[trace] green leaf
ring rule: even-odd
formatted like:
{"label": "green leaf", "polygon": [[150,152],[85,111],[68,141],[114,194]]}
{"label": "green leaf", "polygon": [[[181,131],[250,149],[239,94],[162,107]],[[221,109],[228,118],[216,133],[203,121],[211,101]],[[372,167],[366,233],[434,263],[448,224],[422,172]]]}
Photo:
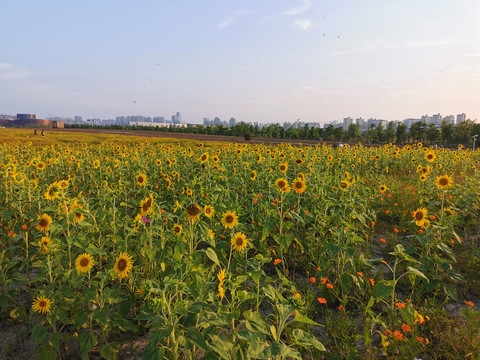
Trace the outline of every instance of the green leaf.
{"label": "green leaf", "polygon": [[458,300],[456,289],[454,285],[452,284],[445,284],[443,288],[444,288],[445,295],[446,294],[450,297],[456,301]]}
{"label": "green leaf", "polygon": [[85,332],[83,332],[79,334],[78,339],[80,346],[80,350],[82,357],[82,359],[87,359],[89,353],[97,343],[98,337],[96,334],[89,334]]}
{"label": "green leaf", "polygon": [[32,332],[31,336],[32,340],[35,344],[39,344],[45,341],[46,336],[47,332],[45,328],[38,326],[34,326],[32,330]]}
{"label": "green leaf", "polygon": [[116,342],[111,342],[113,343],[108,343],[101,348],[100,351],[101,356],[102,356],[107,360],[115,360],[117,357],[119,351],[118,346]]}
{"label": "green leaf", "polygon": [[384,281],[380,281],[375,284],[375,296],[377,300],[380,300],[386,297],[387,296],[392,295],[393,290],[393,286],[391,285],[385,284]]}
{"label": "green leaf", "polygon": [[38,351],[38,360],[54,360],[57,358],[57,354],[56,353],[51,345],[47,343],[40,347],[40,348]]}
{"label": "green leaf", "polygon": [[424,273],[415,268],[409,266],[407,267],[408,271],[409,271],[414,274],[423,278],[427,281],[428,284],[429,280],[424,274],[422,274]]}
{"label": "green leaf", "polygon": [[320,324],[297,312],[296,313],[294,320],[294,321],[308,324],[312,325],[321,326],[326,326],[321,324]]}
{"label": "green leaf", "polygon": [[218,354],[224,359],[230,360],[229,350],[233,347],[233,343],[229,340],[224,337],[222,338],[216,335],[209,335],[210,339],[211,337],[211,342],[210,347]]}
{"label": "green leaf", "polygon": [[322,343],[315,338],[315,336],[300,329],[296,329],[294,330],[293,331],[293,335],[295,339],[296,344],[300,345],[307,348],[313,347],[321,351],[326,351],[326,349]]}
{"label": "green leaf", "polygon": [[205,351],[209,351],[209,347],[204,338],[204,337],[200,331],[195,327],[190,327],[187,332],[185,336],[187,340],[191,342],[194,345]]}
{"label": "green leaf", "polygon": [[210,260],[220,267],[220,263],[217,255],[214,249],[210,247],[211,248],[206,249],[205,252],[205,253]]}

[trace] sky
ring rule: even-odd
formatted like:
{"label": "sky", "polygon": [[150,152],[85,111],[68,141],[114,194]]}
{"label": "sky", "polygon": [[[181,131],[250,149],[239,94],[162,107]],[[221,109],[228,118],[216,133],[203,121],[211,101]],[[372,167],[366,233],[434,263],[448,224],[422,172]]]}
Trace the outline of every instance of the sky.
{"label": "sky", "polygon": [[263,123],[279,123],[296,121],[326,123],[347,117],[398,120],[440,113],[444,116],[465,113],[469,119],[480,119],[480,0],[474,0],[174,0],[88,0],[76,1],[54,0],[0,0],[0,114],[35,113],[38,119],[53,116],[109,119],[118,116],[138,115],[170,117],[178,111],[186,123],[201,123],[204,117]]}

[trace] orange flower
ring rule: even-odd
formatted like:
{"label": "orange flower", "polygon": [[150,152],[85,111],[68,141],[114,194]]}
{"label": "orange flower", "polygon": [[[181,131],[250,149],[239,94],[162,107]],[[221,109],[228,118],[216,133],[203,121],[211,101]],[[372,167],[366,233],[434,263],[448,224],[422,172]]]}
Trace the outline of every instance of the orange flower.
{"label": "orange flower", "polygon": [[327,300],[324,298],[319,297],[319,298],[316,299],[320,302],[318,303],[325,304],[327,303]]}
{"label": "orange flower", "polygon": [[421,342],[422,343],[426,342],[425,341],[425,339],[419,336],[416,336],[417,341]]}
{"label": "orange flower", "polygon": [[394,333],[395,338],[396,338],[401,341],[403,340],[403,335],[399,330],[395,330]]}
{"label": "orange flower", "polygon": [[330,289],[333,289],[333,285],[329,283],[325,285],[327,286],[326,287]]}
{"label": "orange flower", "polygon": [[401,329],[402,327],[402,330],[404,333],[409,332],[411,331],[411,327],[407,324],[402,324]]}
{"label": "orange flower", "polygon": [[344,311],[345,309],[345,307],[341,305],[338,307],[339,312],[340,311]]}
{"label": "orange flower", "polygon": [[27,225],[23,224],[25,225],[22,225],[22,229],[25,230],[27,230]]}
{"label": "orange flower", "polygon": [[404,308],[407,306],[402,302],[398,302],[394,304],[399,308]]}
{"label": "orange flower", "polygon": [[276,259],[275,258],[274,263],[275,266],[282,262],[282,260],[280,259]]}
{"label": "orange flower", "polygon": [[314,284],[316,282],[316,278],[314,277],[312,277],[309,279],[310,283]]}
{"label": "orange flower", "polygon": [[375,284],[375,283],[374,279],[370,278],[369,279],[369,280],[372,286],[376,285]]}
{"label": "orange flower", "polygon": [[321,277],[322,286],[323,285],[328,281],[328,278],[326,277]]}
{"label": "orange flower", "polygon": [[371,224],[372,227],[375,226],[375,222],[373,220]]}
{"label": "orange flower", "polygon": [[322,270],[318,265],[317,269],[318,271],[322,271]]}
{"label": "orange flower", "polygon": [[259,199],[254,198],[256,199],[253,199],[253,203],[256,204],[258,200]]}
{"label": "orange flower", "polygon": [[357,276],[358,275],[363,278],[363,273],[361,272],[357,272]]}
{"label": "orange flower", "polygon": [[383,238],[382,238],[380,240],[382,243],[386,243],[386,240]]}
{"label": "orange flower", "polygon": [[399,230],[396,228],[394,228],[395,233],[399,233]]}
{"label": "orange flower", "polygon": [[473,307],[474,305],[474,303],[470,301],[464,301],[466,305],[471,306]]}
{"label": "orange flower", "polygon": [[295,293],[295,297],[299,299],[301,299],[301,295],[297,290]]}

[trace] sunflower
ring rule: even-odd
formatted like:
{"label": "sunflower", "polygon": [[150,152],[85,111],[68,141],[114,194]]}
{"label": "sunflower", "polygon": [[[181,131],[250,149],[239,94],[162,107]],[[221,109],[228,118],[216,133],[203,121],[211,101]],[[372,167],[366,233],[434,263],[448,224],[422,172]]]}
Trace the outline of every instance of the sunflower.
{"label": "sunflower", "polygon": [[40,161],[39,161],[37,165],[37,169],[42,171],[45,170],[46,166],[44,162]]}
{"label": "sunflower", "polygon": [[275,182],[275,186],[276,185],[278,190],[284,192],[288,192],[289,190],[289,185],[286,179],[282,178],[278,178]]}
{"label": "sunflower", "polygon": [[455,211],[449,207],[445,208],[444,207],[444,211],[445,215],[446,215],[450,216],[455,214]]}
{"label": "sunflower", "polygon": [[423,208],[418,208],[413,214],[413,216],[417,226],[424,226],[425,223],[427,218],[427,209]]}
{"label": "sunflower", "polygon": [[157,167],[160,166],[161,166],[162,162],[160,159],[156,159],[155,164]]}
{"label": "sunflower", "polygon": [[42,237],[40,241],[39,240],[38,245],[39,247],[48,246],[52,243],[51,239],[48,237]]}
{"label": "sunflower", "polygon": [[382,184],[382,185],[379,186],[379,189],[381,193],[385,193],[388,189],[387,186],[386,186]]}
{"label": "sunflower", "polygon": [[213,206],[209,205],[206,205],[204,208],[204,212],[205,216],[208,216],[206,217],[211,218],[213,215],[215,211]]}
{"label": "sunflower", "polygon": [[226,228],[233,229],[238,223],[238,216],[235,211],[228,211],[224,213],[223,212],[221,221],[223,226]]}
{"label": "sunflower", "polygon": [[435,153],[436,152],[430,151],[425,154],[425,158],[428,162],[432,162],[435,161],[436,156]]}
{"label": "sunflower", "polygon": [[57,182],[58,187],[61,189],[67,189],[69,186],[69,181],[67,180],[61,180]]}
{"label": "sunflower", "polygon": [[153,209],[153,195],[151,194],[148,195],[150,196],[141,201],[140,205],[141,213],[142,216],[146,216],[148,214],[152,213]]}
{"label": "sunflower", "polygon": [[442,176],[437,177],[436,182],[437,183],[435,183],[438,188],[446,190],[447,189],[453,184],[453,180],[450,176],[446,175],[442,175]]}
{"label": "sunflower", "polygon": [[173,231],[175,235],[179,236],[182,232],[182,226],[178,224],[174,224],[174,226],[172,230]]}
{"label": "sunflower", "polygon": [[208,234],[210,238],[210,239],[214,239],[215,235],[215,234],[210,228],[209,230],[209,234]]}
{"label": "sunflower", "polygon": [[288,168],[288,163],[286,162],[281,164],[280,163],[279,168],[280,172],[285,173],[287,172]]}
{"label": "sunflower", "polygon": [[32,308],[34,312],[41,313],[45,314],[49,312],[50,312],[51,306],[53,302],[53,300],[51,300],[44,296],[38,297],[38,295],[34,301],[33,300]]}
{"label": "sunflower", "polygon": [[50,226],[52,223],[52,219],[49,215],[45,214],[41,215],[42,216],[37,215],[40,221],[35,227],[36,229],[40,231],[45,232],[50,230]]}
{"label": "sunflower", "polygon": [[218,281],[219,279],[220,284],[223,284],[225,280],[226,274],[226,269],[223,269],[219,271],[217,275]]}
{"label": "sunflower", "polygon": [[231,240],[231,244],[234,250],[240,252],[246,249],[248,245],[248,241],[245,234],[238,232],[233,236]]}
{"label": "sunflower", "polygon": [[144,174],[141,173],[136,176],[137,184],[137,185],[141,186],[145,186],[147,182],[147,176]]}
{"label": "sunflower", "polygon": [[97,169],[100,167],[100,162],[98,159],[93,162],[93,166],[96,170]]}
{"label": "sunflower", "polygon": [[423,182],[425,182],[427,179],[427,175],[423,174],[420,176],[420,180]]}
{"label": "sunflower", "polygon": [[82,272],[84,273],[89,271],[93,266],[94,265],[94,261],[92,255],[85,253],[83,253],[76,258],[75,263],[75,267],[77,271]]}
{"label": "sunflower", "polygon": [[344,180],[340,182],[339,187],[341,190],[345,190],[349,188],[351,184],[348,181]]}
{"label": "sunflower", "polygon": [[120,254],[117,258],[114,267],[114,269],[117,273],[119,278],[121,279],[128,276],[128,272],[129,273],[133,267],[133,265],[132,256],[129,256],[127,252],[123,252],[125,253],[120,253]]}
{"label": "sunflower", "polygon": [[296,192],[299,194],[303,193],[306,189],[306,181],[303,179],[299,177],[293,181],[292,186],[295,192]]}
{"label": "sunflower", "polygon": [[57,182],[54,182],[49,186],[47,190],[44,194],[44,197],[48,200],[54,200],[59,197],[60,193],[59,192],[59,186]]}
{"label": "sunflower", "polygon": [[186,209],[188,219],[194,221],[199,219],[199,215],[201,211],[201,210],[197,204],[194,203],[187,206]]}
{"label": "sunflower", "polygon": [[201,155],[199,160],[202,164],[208,161],[209,155],[209,154],[205,152],[206,153],[204,153]]}
{"label": "sunflower", "polygon": [[295,161],[295,164],[298,166],[303,164],[305,162],[301,159],[297,158]]}
{"label": "sunflower", "polygon": [[250,180],[254,181],[255,180],[257,176],[257,172],[256,170],[252,170],[250,174]]}

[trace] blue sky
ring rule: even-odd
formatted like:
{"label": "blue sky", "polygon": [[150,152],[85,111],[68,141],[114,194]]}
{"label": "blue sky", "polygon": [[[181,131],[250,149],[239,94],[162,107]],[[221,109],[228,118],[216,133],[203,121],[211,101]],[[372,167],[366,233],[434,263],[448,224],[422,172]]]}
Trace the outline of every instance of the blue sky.
{"label": "blue sky", "polygon": [[409,0],[397,1],[375,0],[141,0],[88,0],[76,1],[54,0],[0,0],[0,114],[36,113],[37,117],[81,115],[85,118],[113,118],[120,115],[170,116],[178,111],[188,123],[200,123],[203,117],[235,118],[239,121],[278,122],[301,120],[324,123],[350,116],[394,120],[436,113],[447,115],[465,112],[470,119],[480,119],[480,0]]}

